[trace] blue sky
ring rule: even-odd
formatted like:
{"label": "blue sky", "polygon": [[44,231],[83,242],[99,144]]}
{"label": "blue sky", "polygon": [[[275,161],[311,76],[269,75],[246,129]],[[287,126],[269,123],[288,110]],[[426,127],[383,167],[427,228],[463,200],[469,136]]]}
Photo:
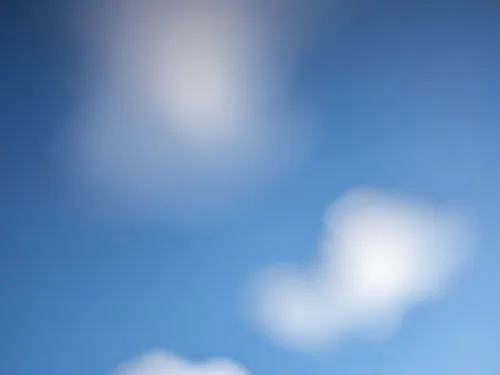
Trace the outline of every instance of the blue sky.
{"label": "blue sky", "polygon": [[[67,184],[60,159],[71,158],[54,147],[73,121],[86,92],[87,62],[73,30],[67,6],[54,1],[12,2],[1,6],[0,115],[0,372],[8,374],[72,375],[109,374],[118,366],[158,347],[194,363],[220,357],[242,363],[252,375],[291,374],[493,374],[499,372],[500,324],[499,266],[500,158],[500,105],[500,36],[499,7],[493,1],[433,2],[352,0],[333,5],[317,4],[319,27],[308,47],[296,53],[284,97],[314,113],[307,125],[313,135],[296,163],[279,177],[247,190],[224,184],[222,191],[237,189],[236,198],[222,205],[225,213],[219,217],[220,201],[203,208],[205,216],[218,218],[198,224],[177,216],[178,210],[169,204],[150,215],[135,212],[136,205],[123,204],[121,214],[103,217],[83,209],[93,200]],[[325,210],[348,190],[362,186],[419,198],[431,205],[461,210],[474,225],[473,254],[443,293],[406,311],[401,326],[387,340],[343,339],[316,352],[288,348],[248,317],[244,307],[246,290],[260,272],[281,263],[307,265],[315,262]],[[121,193],[113,191],[112,196],[101,195],[96,207]],[[188,192],[194,194],[221,187],[208,185]],[[172,201],[199,199],[172,194]],[[154,194],[153,205],[163,207]],[[286,121],[281,129],[290,134]],[[185,375],[165,372],[158,375]]]}

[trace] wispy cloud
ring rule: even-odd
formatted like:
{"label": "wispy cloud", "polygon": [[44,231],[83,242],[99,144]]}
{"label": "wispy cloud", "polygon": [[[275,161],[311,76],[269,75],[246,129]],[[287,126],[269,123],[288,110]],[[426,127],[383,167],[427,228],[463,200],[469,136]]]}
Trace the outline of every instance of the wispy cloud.
{"label": "wispy cloud", "polygon": [[228,359],[213,359],[208,361],[195,363],[186,360],[172,353],[161,350],[157,350],[146,354],[134,360],[125,363],[119,366],[111,375],[251,375],[242,365]]}
{"label": "wispy cloud", "polygon": [[274,339],[291,348],[306,350],[321,349],[327,345],[350,336],[386,337],[398,328],[406,311],[418,302],[439,295],[453,279],[464,263],[470,247],[466,224],[460,217],[442,209],[423,204],[415,200],[368,189],[357,189],[349,192],[332,205],[324,220],[324,233],[320,244],[318,264],[307,268],[292,266],[273,267],[262,274],[258,280],[251,301],[254,317]]}
{"label": "wispy cloud", "polygon": [[70,170],[105,197],[101,201],[141,202],[139,206],[159,206],[180,214],[195,215],[208,203],[216,202],[219,211],[221,203],[228,203],[234,197],[245,196],[254,189],[280,176],[299,159],[306,148],[313,124],[304,105],[288,99],[284,83],[293,60],[291,51],[296,48],[301,27],[284,26],[277,20],[281,17],[262,4],[253,5],[222,0],[149,1],[100,2],[86,19],[85,40],[94,63],[87,91],[66,143]]}

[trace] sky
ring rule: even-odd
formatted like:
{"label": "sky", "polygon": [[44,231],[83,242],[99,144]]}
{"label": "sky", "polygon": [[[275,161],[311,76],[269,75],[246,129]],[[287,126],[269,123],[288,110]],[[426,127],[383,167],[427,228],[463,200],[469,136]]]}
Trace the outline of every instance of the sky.
{"label": "sky", "polygon": [[0,373],[15,375],[296,375],[497,374],[500,370],[500,198],[500,72],[500,8],[497,1],[324,0],[202,0],[6,1],[0,7]]}

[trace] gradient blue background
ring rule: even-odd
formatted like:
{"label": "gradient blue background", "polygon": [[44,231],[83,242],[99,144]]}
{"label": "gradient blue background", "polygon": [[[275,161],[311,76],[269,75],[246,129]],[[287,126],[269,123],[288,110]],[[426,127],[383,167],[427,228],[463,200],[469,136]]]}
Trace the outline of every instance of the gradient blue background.
{"label": "gradient blue background", "polygon": [[[341,1],[342,26],[326,26],[316,48],[302,60],[291,90],[310,102],[320,122],[321,138],[307,160],[285,180],[253,197],[228,219],[208,227],[190,227],[168,219],[119,222],[102,221],[80,214],[66,199],[51,147],[78,102],[83,60],[66,24],[65,12],[69,5],[40,0],[0,3],[0,373],[12,375],[105,375],[122,362],[159,346],[192,360],[223,356],[243,362],[256,375],[406,374],[496,374],[500,369],[500,5],[494,1]],[[349,187],[365,185],[419,195],[433,203],[464,207],[473,215],[476,225],[476,258],[444,297],[417,307],[406,316],[402,330],[385,343],[345,342],[323,353],[312,355],[290,352],[278,347],[250,324],[240,310],[244,288],[254,273],[275,262],[313,260],[321,226],[320,219],[327,205]]]}

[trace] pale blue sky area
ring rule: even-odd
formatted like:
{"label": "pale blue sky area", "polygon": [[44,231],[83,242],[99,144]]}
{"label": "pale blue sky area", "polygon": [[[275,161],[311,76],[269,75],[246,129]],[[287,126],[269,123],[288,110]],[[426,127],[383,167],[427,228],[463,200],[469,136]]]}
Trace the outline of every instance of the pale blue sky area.
{"label": "pale blue sky area", "polygon": [[[352,10],[339,28],[327,27],[315,50],[304,56],[290,90],[313,106],[321,136],[303,163],[277,183],[258,192],[225,219],[207,227],[192,226],[169,219],[112,222],[84,216],[67,203],[51,149],[52,141],[64,126],[79,96],[81,62],[65,24],[61,5],[46,1],[10,1],[0,7],[0,373],[12,375],[105,375],[121,363],[156,347],[168,349],[192,361],[224,356],[244,363],[254,375],[345,375],[498,374],[500,367],[500,3],[492,1],[358,1],[341,1],[341,7]],[[322,216],[327,206],[348,188],[361,185],[416,194],[433,203],[462,207],[475,218],[475,257],[442,297],[415,307],[406,315],[401,329],[388,341],[373,343],[361,340],[343,341],[321,354],[300,353],[282,348],[249,323],[241,309],[244,288],[255,273],[277,262],[310,262],[315,256]]]}

